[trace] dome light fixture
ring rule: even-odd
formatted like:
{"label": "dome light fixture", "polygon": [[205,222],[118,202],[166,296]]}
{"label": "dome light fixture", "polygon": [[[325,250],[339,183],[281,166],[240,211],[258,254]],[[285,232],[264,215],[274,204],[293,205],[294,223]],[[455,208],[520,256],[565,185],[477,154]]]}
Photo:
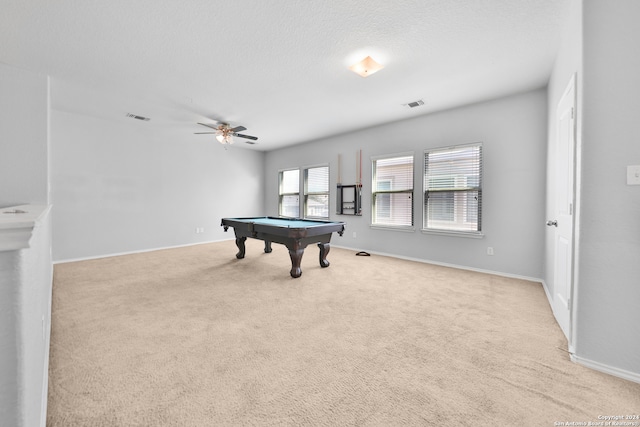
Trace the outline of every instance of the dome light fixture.
{"label": "dome light fixture", "polygon": [[367,57],[349,67],[350,70],[363,77],[367,77],[372,74],[382,69],[384,67],[374,60],[371,56],[367,56]]}

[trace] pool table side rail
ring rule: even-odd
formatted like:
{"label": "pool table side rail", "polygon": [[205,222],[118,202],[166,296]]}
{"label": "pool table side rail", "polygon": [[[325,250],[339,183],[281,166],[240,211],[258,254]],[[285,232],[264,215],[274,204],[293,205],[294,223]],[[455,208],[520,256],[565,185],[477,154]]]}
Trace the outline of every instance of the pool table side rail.
{"label": "pool table side rail", "polygon": [[226,227],[234,227],[238,226],[243,227],[249,225],[250,228],[255,228],[255,226],[264,226],[287,229],[307,229],[315,227],[333,226],[342,225],[341,230],[333,230],[340,232],[341,236],[344,229],[345,222],[318,220],[309,220],[293,218],[263,217],[248,217],[244,218],[223,218],[221,221],[221,226]]}

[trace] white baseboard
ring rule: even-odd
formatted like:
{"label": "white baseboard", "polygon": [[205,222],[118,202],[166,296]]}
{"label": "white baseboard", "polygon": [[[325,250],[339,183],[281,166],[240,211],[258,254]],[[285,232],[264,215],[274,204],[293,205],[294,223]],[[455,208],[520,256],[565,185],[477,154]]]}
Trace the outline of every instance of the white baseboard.
{"label": "white baseboard", "polygon": [[53,261],[53,265],[58,264],[81,261],[91,260],[111,257],[134,254],[141,253],[151,252],[161,250],[179,248],[184,247],[195,246],[205,244],[221,242],[236,239],[235,238],[215,240],[200,242],[185,244],[171,246],[151,248],[139,250],[107,254],[85,257],[59,260]]}
{"label": "white baseboard", "polygon": [[[568,347],[569,345],[568,351],[570,355],[570,359],[574,362],[591,369],[595,370],[614,376],[628,380],[633,382],[640,383],[640,374],[613,367],[575,355],[575,347],[569,342]],[[549,292],[546,282],[543,280],[543,287],[553,313],[553,300]],[[555,311],[554,316],[555,318]]]}
{"label": "white baseboard", "polygon": [[571,353],[570,359],[574,362],[589,368],[595,370],[614,376],[637,383],[640,383],[640,373],[636,373],[617,368],[597,362],[587,359],[581,357]]}
{"label": "white baseboard", "polygon": [[550,307],[553,307],[553,301],[550,293],[549,292],[547,284],[545,280],[542,280],[541,283],[542,283],[545,294],[550,305]]}
{"label": "white baseboard", "polygon": [[[534,282],[543,283],[542,279],[491,270],[480,269],[467,266],[441,262],[425,259],[416,258],[381,252],[372,251],[368,251],[369,253],[377,255],[424,263],[465,270],[511,278],[525,280]],[[358,250],[353,248],[331,244],[332,247],[348,250]]]}
{"label": "white baseboard", "polygon": [[[481,269],[460,265],[440,262],[431,260],[402,256],[395,254],[371,251],[372,254],[383,256],[436,265],[483,273],[536,282],[543,283],[543,279],[512,274],[503,272]],[[53,261],[53,265],[58,264],[96,259],[156,251],[161,250],[192,246],[234,240],[233,237],[228,239],[223,239],[201,242],[178,245],[145,249],[125,252],[107,254],[85,257],[59,260]],[[332,247],[348,250],[357,250],[349,247],[331,244]],[[545,293],[547,291],[545,286]]]}

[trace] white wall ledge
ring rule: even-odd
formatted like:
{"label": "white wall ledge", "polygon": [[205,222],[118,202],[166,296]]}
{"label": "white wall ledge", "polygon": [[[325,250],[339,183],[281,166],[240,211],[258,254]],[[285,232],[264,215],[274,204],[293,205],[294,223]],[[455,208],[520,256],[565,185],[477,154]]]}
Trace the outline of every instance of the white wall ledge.
{"label": "white wall ledge", "polygon": [[51,207],[50,205],[19,205],[0,209],[0,251],[11,251],[29,248],[29,242],[33,234],[34,228],[38,226],[46,216]]}

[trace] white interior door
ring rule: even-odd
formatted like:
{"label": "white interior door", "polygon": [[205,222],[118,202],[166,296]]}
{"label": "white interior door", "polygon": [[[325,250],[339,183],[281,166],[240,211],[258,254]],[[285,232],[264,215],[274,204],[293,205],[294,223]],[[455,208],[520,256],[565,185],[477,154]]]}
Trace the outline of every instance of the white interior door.
{"label": "white interior door", "polygon": [[575,192],[574,181],[575,157],[575,75],[571,80],[558,105],[556,115],[557,134],[555,155],[556,177],[555,217],[549,220],[546,224],[554,228],[555,255],[554,262],[554,281],[553,310],[556,318],[567,339],[571,344],[571,308],[573,275],[574,209]]}

